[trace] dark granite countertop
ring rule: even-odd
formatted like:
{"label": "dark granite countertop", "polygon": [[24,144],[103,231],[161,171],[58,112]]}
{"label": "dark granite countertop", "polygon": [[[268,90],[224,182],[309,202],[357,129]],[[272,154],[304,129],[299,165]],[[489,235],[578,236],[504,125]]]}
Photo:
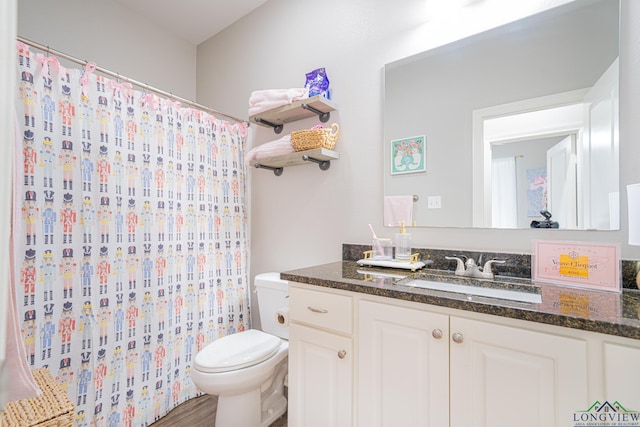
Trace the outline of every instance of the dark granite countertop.
{"label": "dark granite countertop", "polygon": [[[640,291],[624,289],[622,293],[585,290],[576,288],[533,282],[527,279],[497,277],[493,280],[462,278],[445,271],[426,269],[415,273],[405,270],[364,267],[353,261],[340,261],[332,263],[288,271],[281,273],[282,279],[306,284],[427,304],[461,310],[493,315],[577,329],[636,339],[640,339]],[[415,277],[435,281],[490,288],[512,289],[540,295],[542,302],[523,302],[452,292],[411,287],[404,285]]]}

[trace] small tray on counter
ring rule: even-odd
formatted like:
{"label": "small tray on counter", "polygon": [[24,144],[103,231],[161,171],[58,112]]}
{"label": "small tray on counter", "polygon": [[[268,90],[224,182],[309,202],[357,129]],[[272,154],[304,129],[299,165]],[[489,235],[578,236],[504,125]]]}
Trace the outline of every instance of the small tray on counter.
{"label": "small tray on counter", "polygon": [[392,260],[376,260],[372,258],[372,251],[364,251],[364,258],[357,261],[359,265],[378,267],[394,268],[415,271],[433,262],[432,260],[418,261],[418,254],[413,254],[409,262]]}

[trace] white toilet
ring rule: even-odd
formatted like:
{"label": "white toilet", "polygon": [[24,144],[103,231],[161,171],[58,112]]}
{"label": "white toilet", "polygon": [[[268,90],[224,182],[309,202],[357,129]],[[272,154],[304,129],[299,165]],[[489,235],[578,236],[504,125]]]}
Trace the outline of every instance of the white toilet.
{"label": "white toilet", "polygon": [[215,427],[267,427],[287,410],[287,400],[284,394],[284,383],[287,372],[288,338],[287,312],[288,308],[288,282],[281,280],[279,273],[265,273],[256,276],[255,280],[262,330],[252,329],[223,337],[209,344],[196,355],[191,372],[191,378],[196,387],[205,393],[219,396],[215,423]]}

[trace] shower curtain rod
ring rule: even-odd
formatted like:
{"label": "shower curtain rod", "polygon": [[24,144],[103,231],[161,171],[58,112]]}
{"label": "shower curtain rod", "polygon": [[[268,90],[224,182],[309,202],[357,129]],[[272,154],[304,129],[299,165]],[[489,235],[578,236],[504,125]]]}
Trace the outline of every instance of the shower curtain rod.
{"label": "shower curtain rod", "polygon": [[[153,92],[157,94],[208,112],[214,115],[223,117],[237,122],[250,124],[250,122],[222,113],[211,108],[197,103],[151,86],[123,76],[117,73],[110,71],[99,66],[96,66],[95,70],[101,73],[136,86],[145,90]],[[17,36],[17,40],[42,51],[65,59],[80,65],[86,65],[88,61],[79,59],[36,42]]]}

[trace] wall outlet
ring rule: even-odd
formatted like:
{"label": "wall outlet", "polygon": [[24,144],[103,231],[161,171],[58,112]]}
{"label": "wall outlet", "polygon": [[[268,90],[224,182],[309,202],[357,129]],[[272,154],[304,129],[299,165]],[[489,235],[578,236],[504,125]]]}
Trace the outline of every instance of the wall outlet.
{"label": "wall outlet", "polygon": [[429,196],[428,199],[428,209],[440,209],[441,207],[441,196]]}

